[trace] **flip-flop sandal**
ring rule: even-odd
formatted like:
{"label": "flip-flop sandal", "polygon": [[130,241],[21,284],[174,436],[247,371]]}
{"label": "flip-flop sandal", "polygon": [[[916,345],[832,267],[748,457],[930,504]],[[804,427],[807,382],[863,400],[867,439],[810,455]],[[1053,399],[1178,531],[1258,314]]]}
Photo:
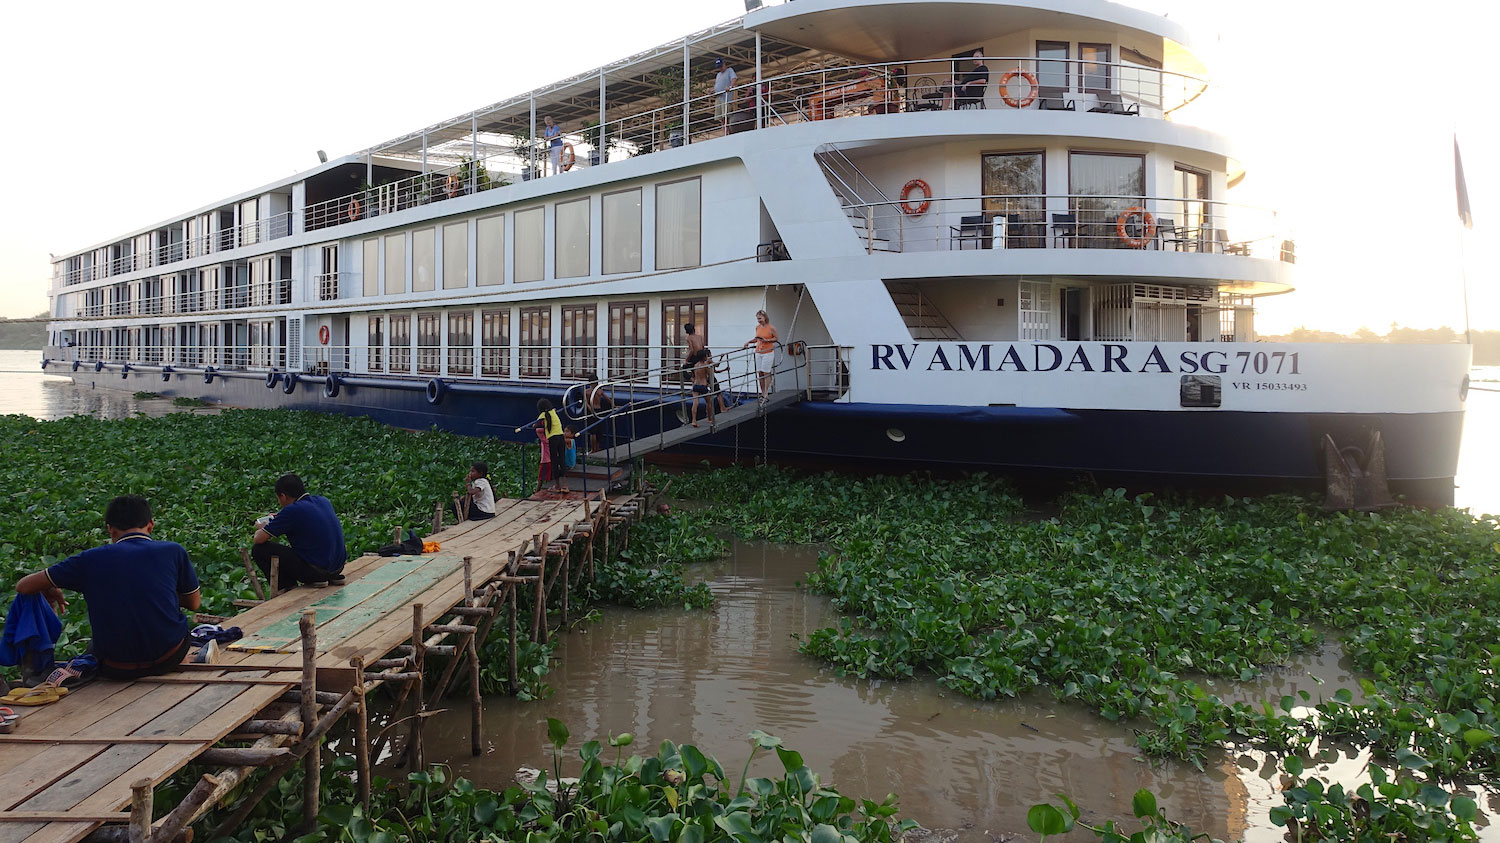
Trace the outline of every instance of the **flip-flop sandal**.
{"label": "flip-flop sandal", "polygon": [[42,685],[29,689],[17,689],[3,697],[3,701],[14,705],[27,706],[39,706],[48,705],[56,702],[69,693],[67,688]]}

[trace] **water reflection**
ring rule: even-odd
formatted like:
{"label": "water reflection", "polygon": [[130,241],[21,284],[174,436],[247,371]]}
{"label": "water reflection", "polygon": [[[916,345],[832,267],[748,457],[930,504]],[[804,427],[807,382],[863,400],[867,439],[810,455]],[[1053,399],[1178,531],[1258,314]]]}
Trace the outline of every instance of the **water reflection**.
{"label": "water reflection", "polygon": [[[694,571],[708,582],[718,598],[712,612],[607,610],[599,620],[561,638],[550,682],[557,692],[544,702],[523,703],[504,697],[486,701],[486,752],[477,760],[468,755],[468,716],[461,704],[435,720],[428,733],[429,758],[447,758],[457,772],[489,787],[507,786],[518,766],[542,766],[548,758],[544,717],[566,721],[576,744],[626,731],[636,734],[636,752],[652,751],[662,739],[693,743],[718,758],[735,779],[749,752],[744,736],[757,727],[781,737],[829,781],[849,795],[879,799],[889,792],[900,793],[903,812],[929,827],[958,830],[961,841],[1027,833],[1024,814],[1030,805],[1065,792],[1085,808],[1091,821],[1130,816],[1130,797],[1142,786],[1154,790],[1171,816],[1218,837],[1233,839],[1259,828],[1258,840],[1280,837],[1265,817],[1275,792],[1275,764],[1252,753],[1217,754],[1204,773],[1185,763],[1148,764],[1138,756],[1131,730],[1044,694],[990,704],[949,692],[932,681],[885,682],[845,679],[797,653],[795,636],[838,621],[825,599],[801,591],[796,582],[817,564],[815,549],[737,542],[730,559]],[[1355,682],[1336,647],[1328,647],[1235,692],[1236,698],[1273,698],[1307,687],[1314,698]],[[756,763],[755,772],[774,776],[780,768],[774,757]]]}
{"label": "water reflection", "polygon": [[[37,359],[34,352],[0,351],[0,406],[0,413],[25,415],[44,420],[53,420],[73,415],[84,415],[107,419],[126,418],[139,414],[155,417],[185,410],[173,405],[170,398],[136,399],[131,392],[74,385],[68,377],[35,372]],[[218,409],[192,408],[193,413],[215,413]],[[23,355],[28,370],[17,369]]]}

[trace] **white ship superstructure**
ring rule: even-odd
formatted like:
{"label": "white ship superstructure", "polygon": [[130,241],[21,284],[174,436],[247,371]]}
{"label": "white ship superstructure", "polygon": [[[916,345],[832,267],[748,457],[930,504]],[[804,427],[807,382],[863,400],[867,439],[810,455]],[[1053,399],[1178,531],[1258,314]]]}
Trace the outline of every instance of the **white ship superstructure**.
{"label": "white ship superstructure", "polygon": [[[1277,345],[1255,342],[1254,300],[1291,290],[1295,248],[1272,210],[1233,204],[1230,189],[1244,173],[1228,139],[1194,123],[1195,107],[1217,93],[1186,32],[1168,19],[1102,1],[803,0],[770,7],[59,259],[54,268],[50,360],[101,386],[154,387],[236,403],[370,414],[401,425],[508,435],[536,398],[591,379],[631,395],[682,392],[683,324],[693,323],[718,353],[742,347],[763,308],[782,335],[776,386],[803,399],[763,422],[767,454],[1303,481],[1323,476],[1321,441],[1383,436],[1391,478],[1441,495],[1454,476],[1468,360],[1467,346]],[[694,448],[728,449],[728,431],[695,441]],[[753,393],[753,380],[736,373],[733,390]]]}

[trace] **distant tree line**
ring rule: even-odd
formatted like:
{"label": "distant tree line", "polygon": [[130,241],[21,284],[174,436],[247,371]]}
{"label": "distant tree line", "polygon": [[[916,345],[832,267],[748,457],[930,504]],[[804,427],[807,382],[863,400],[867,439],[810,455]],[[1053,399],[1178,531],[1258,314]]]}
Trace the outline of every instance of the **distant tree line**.
{"label": "distant tree line", "polygon": [[[44,348],[47,334],[46,322],[20,322],[5,318],[0,318],[0,349],[40,350]],[[45,318],[48,314],[44,312],[32,318]]]}
{"label": "distant tree line", "polygon": [[[1400,343],[1454,343],[1463,341],[1463,333],[1446,326],[1428,329],[1404,327],[1393,322],[1386,334],[1381,335],[1363,326],[1352,334],[1343,334],[1304,327],[1299,327],[1284,335],[1258,335],[1261,340],[1271,342],[1377,342]],[[1500,365],[1500,330],[1472,331],[1474,365]]]}

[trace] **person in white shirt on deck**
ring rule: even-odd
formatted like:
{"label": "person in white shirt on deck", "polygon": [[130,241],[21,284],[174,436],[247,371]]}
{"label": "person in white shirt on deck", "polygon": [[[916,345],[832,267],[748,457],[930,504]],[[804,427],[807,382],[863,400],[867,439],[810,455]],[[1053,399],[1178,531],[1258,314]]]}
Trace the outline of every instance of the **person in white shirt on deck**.
{"label": "person in white shirt on deck", "polygon": [[[489,519],[496,516],[496,504],[493,489],[488,478],[487,464],[481,461],[473,463],[466,477],[466,493],[461,502],[458,517],[476,521]],[[467,509],[467,517],[463,510]]]}
{"label": "person in white shirt on deck", "polygon": [[714,108],[715,118],[721,120],[721,128],[727,132],[727,124],[733,95],[731,90],[737,78],[737,74],[733,68],[727,65],[723,58],[717,58],[714,65],[717,70],[714,86],[715,99]]}

